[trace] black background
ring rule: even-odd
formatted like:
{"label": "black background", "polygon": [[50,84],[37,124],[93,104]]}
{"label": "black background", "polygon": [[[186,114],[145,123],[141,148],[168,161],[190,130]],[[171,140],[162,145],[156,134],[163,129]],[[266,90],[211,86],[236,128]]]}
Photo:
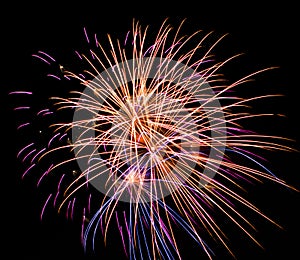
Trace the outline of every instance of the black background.
{"label": "black background", "polygon": [[[165,18],[169,17],[171,22],[178,24],[182,19],[187,18],[187,33],[202,29],[208,32],[212,30],[219,34],[229,33],[228,37],[221,43],[216,52],[225,57],[242,52],[246,54],[227,68],[228,76],[232,81],[255,70],[271,66],[280,66],[277,70],[258,77],[257,87],[252,90],[239,88],[241,95],[253,95],[252,91],[259,93],[283,93],[284,97],[257,108],[287,115],[287,118],[275,117],[275,121],[257,121],[266,125],[255,128],[285,136],[296,140],[292,147],[299,148],[299,135],[298,116],[299,110],[298,91],[299,87],[298,76],[299,47],[296,6],[274,4],[266,6],[251,4],[220,6],[216,4],[198,7],[190,5],[170,7],[164,15],[159,15],[160,8],[152,8],[146,5],[138,11],[129,14],[124,9],[131,10],[129,6],[112,5],[108,7],[88,5],[84,6],[82,2],[76,9],[74,5],[68,8],[57,5],[43,7],[26,5],[18,7],[18,11],[13,7],[7,7],[4,11],[8,15],[1,17],[1,99],[3,151],[4,156],[2,160],[3,192],[2,220],[3,229],[2,236],[5,241],[4,247],[2,251],[10,255],[10,260],[14,256],[46,258],[69,257],[85,258],[80,242],[78,226],[65,220],[53,213],[49,213],[41,224],[39,218],[43,196],[30,181],[21,182],[20,177],[22,170],[20,165],[15,158],[18,148],[16,128],[17,116],[12,111],[15,102],[6,94],[10,91],[21,89],[33,89],[46,96],[51,92],[60,93],[57,89],[47,89],[47,83],[43,84],[44,70],[30,55],[40,50],[48,51],[66,62],[74,50],[84,44],[83,26],[103,37],[108,33],[122,37],[131,27],[133,17],[140,20],[142,24],[158,27]],[[299,236],[299,194],[271,184],[249,187],[249,197],[260,208],[283,226],[285,230],[280,230],[264,221],[256,220],[259,231],[257,235],[266,249],[259,249],[248,240],[242,238],[232,230],[227,230],[237,259],[273,259],[280,256],[284,259],[294,259],[298,258]],[[271,169],[280,177],[299,188],[299,153],[278,153],[268,157],[271,162]],[[114,254],[123,260],[120,248],[111,244],[108,249],[97,253],[98,259],[111,259]],[[183,259],[206,259],[203,255],[195,250],[190,249],[183,254]],[[229,256],[221,249],[216,249],[221,252],[217,259],[225,259]]]}

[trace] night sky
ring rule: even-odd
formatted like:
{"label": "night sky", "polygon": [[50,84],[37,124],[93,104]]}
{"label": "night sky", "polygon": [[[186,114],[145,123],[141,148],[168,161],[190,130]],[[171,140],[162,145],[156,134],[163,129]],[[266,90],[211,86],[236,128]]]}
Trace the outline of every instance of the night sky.
{"label": "night sky", "polygon": [[[3,224],[2,238],[6,241],[2,251],[10,255],[10,260],[16,256],[29,257],[77,257],[82,259],[89,257],[84,254],[80,241],[80,226],[49,210],[42,223],[39,218],[42,206],[47,194],[36,188],[33,177],[22,181],[20,177],[25,168],[16,158],[20,140],[30,139],[29,135],[20,136],[16,130],[21,114],[12,111],[17,101],[7,93],[16,90],[31,90],[41,97],[30,103],[33,107],[41,106],[48,96],[66,93],[61,84],[55,85],[45,75],[48,69],[30,55],[41,49],[60,59],[64,64],[72,66],[74,50],[79,49],[86,44],[83,31],[83,27],[103,38],[107,33],[122,38],[131,27],[133,17],[140,21],[142,25],[149,25],[158,28],[162,21],[168,17],[175,27],[182,19],[187,18],[186,27],[187,34],[199,29],[206,31],[214,31],[217,35],[229,34],[216,50],[216,54],[224,58],[239,53],[246,53],[223,70],[231,81],[259,69],[272,66],[280,67],[275,70],[258,76],[254,87],[239,87],[237,93],[243,96],[250,96],[254,94],[283,94],[284,96],[266,103],[259,103],[254,110],[286,115],[286,117],[275,116],[271,119],[261,120],[249,123],[250,127],[272,134],[284,136],[296,140],[291,146],[299,150],[299,102],[297,93],[299,87],[297,62],[299,55],[297,32],[298,16],[293,5],[282,6],[273,4],[266,8],[254,4],[233,7],[213,5],[201,8],[192,14],[190,8],[175,7],[174,13],[170,10],[163,15],[158,14],[159,9],[141,8],[137,12],[117,14],[112,8],[123,8],[117,5],[105,8],[90,6],[83,8],[83,3],[77,8],[64,8],[60,6],[44,7],[32,6],[22,12],[15,12],[13,7],[6,7],[3,12],[8,13],[7,18],[1,17],[1,110],[3,118],[2,128],[4,141],[2,162],[4,166],[2,170],[4,192],[2,210]],[[258,229],[257,238],[264,244],[265,250],[258,248],[234,229],[229,229],[224,222],[222,225],[228,234],[232,248],[238,259],[273,259],[280,255],[287,259],[295,259],[299,253],[299,193],[293,192],[277,185],[268,183],[264,185],[249,186],[248,198],[264,212],[283,226],[284,230],[280,230],[266,221],[254,219]],[[300,188],[299,165],[300,153],[267,153],[270,169],[290,184]],[[113,259],[112,255],[122,259],[122,251],[119,242],[115,244],[110,241],[107,249],[102,248],[96,253],[95,259]],[[201,250],[193,249],[187,244],[183,253],[183,259],[206,259]],[[220,254],[216,259],[230,259],[221,246],[215,250]]]}

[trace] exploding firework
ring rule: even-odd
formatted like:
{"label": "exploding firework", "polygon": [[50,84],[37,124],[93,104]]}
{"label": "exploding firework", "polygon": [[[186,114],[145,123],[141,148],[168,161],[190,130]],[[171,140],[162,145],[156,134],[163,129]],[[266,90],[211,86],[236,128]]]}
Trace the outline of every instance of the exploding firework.
{"label": "exploding firework", "polygon": [[[131,259],[181,259],[181,245],[178,238],[178,229],[183,231],[210,259],[215,253],[209,242],[210,237],[222,245],[234,256],[234,252],[227,243],[227,238],[214,215],[222,215],[225,221],[231,222],[256,244],[262,246],[253,234],[255,227],[238,208],[244,208],[273,223],[277,224],[242,196],[244,182],[260,182],[268,180],[293,189],[264,166],[259,151],[293,151],[286,143],[287,139],[279,136],[264,135],[243,128],[243,120],[274,114],[250,114],[248,110],[250,102],[278,95],[255,96],[245,99],[233,95],[233,89],[249,81],[258,74],[274,68],[268,68],[256,71],[228,85],[220,71],[226,64],[240,55],[233,56],[223,61],[216,61],[212,53],[215,46],[222,40],[224,35],[211,43],[212,33],[204,34],[201,30],[187,36],[182,36],[184,21],[174,30],[165,19],[154,38],[148,36],[148,27],[144,28],[135,20],[132,27],[121,40],[114,40],[109,34],[106,43],[99,42],[95,34],[93,38],[84,27],[85,38],[90,47],[86,53],[76,51],[75,55],[84,68],[79,72],[63,66],[47,53],[39,51],[31,56],[51,66],[52,72],[46,75],[74,88],[65,96],[51,97],[51,106],[40,108],[34,112],[34,120],[20,123],[16,129],[23,131],[40,121],[44,125],[43,136],[22,146],[17,155],[26,166],[22,179],[31,174],[37,176],[37,186],[56,181],[56,185],[46,198],[40,214],[42,218],[50,204],[69,219],[80,218],[82,223],[81,239],[85,250],[95,249],[98,236],[108,239],[111,225],[117,227],[124,254]],[[9,93],[27,96],[35,93],[21,90]],[[34,110],[29,106],[15,106],[16,111]]]}

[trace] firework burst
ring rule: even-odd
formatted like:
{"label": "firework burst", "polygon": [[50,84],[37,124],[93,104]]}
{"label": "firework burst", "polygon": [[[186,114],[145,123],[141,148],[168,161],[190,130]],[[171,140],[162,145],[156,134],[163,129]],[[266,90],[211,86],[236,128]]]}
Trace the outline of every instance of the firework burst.
{"label": "firework burst", "polygon": [[[250,102],[278,95],[255,96],[245,99],[232,95],[232,91],[238,86],[250,81],[258,74],[274,68],[262,69],[229,84],[219,72],[224,65],[240,55],[234,56],[220,62],[216,61],[212,53],[214,48],[224,36],[211,43],[212,33],[204,34],[201,30],[187,36],[182,36],[183,21],[175,30],[165,20],[153,39],[148,36],[148,28],[143,29],[139,22],[134,21],[132,27],[121,40],[115,40],[108,35],[106,45],[97,40],[97,34],[92,37],[84,27],[85,38],[90,47],[86,53],[76,51],[75,55],[85,68],[78,73],[60,64],[50,55],[42,51],[31,55],[56,70],[46,75],[54,79],[65,82],[76,82],[75,86],[66,97],[51,97],[52,106],[35,111],[35,120],[42,120],[47,126],[47,138],[25,144],[16,155],[27,166],[21,178],[37,173],[37,186],[47,183],[47,179],[55,180],[57,184],[45,199],[40,218],[51,204],[69,219],[80,218],[82,222],[82,242],[85,249],[94,248],[97,235],[102,235],[105,242],[109,237],[109,228],[113,225],[118,228],[125,255],[131,259],[181,259],[181,248],[176,230],[183,230],[211,259],[215,255],[206,238],[210,237],[222,244],[233,257],[234,252],[227,243],[227,238],[213,215],[219,214],[236,226],[258,246],[262,246],[254,235],[255,227],[238,208],[245,208],[278,226],[275,222],[242,196],[244,182],[260,182],[267,180],[294,189],[278,178],[263,165],[259,150],[271,150],[294,151],[286,144],[287,138],[260,134],[243,128],[243,120],[274,114],[251,114],[248,110]],[[21,131],[31,126],[34,122],[30,120],[19,124],[16,128]],[[11,95],[32,95],[26,91],[13,91]],[[21,105],[14,110],[31,110],[30,106]],[[70,120],[63,121],[61,114],[73,115]]]}

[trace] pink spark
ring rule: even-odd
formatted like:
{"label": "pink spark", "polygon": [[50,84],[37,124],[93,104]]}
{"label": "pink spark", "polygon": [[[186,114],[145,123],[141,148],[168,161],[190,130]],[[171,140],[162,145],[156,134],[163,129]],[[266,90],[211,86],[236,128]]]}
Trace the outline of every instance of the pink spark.
{"label": "pink spark", "polygon": [[37,58],[41,60],[49,65],[50,65],[50,62],[43,58],[38,55],[34,54],[32,54],[32,56]]}
{"label": "pink spark", "polygon": [[42,116],[47,116],[45,115],[53,114],[53,112],[51,111],[47,111],[49,112],[45,112]]}
{"label": "pink spark", "polygon": [[128,256],[127,253],[126,247],[124,239],[123,230],[122,232],[122,227],[119,223],[118,215],[116,211],[116,218],[118,227],[121,237],[123,246],[126,256]]}
{"label": "pink spark", "polygon": [[85,78],[85,76],[83,74],[79,73],[78,75],[82,77],[84,80]]}
{"label": "pink spark", "polygon": [[218,193],[217,189],[214,188],[212,189],[213,191],[214,192],[225,201],[230,205],[233,207],[235,207],[235,205],[229,200],[219,192]]}
{"label": "pink spark", "polygon": [[60,133],[58,133],[52,137],[49,141],[48,144],[48,148],[49,148],[52,142],[56,137],[60,135]]}
{"label": "pink spark", "polygon": [[124,210],[123,213],[126,229],[128,234],[128,236],[131,242],[131,236],[128,226],[126,218],[126,214]]}
{"label": "pink spark", "polygon": [[40,110],[37,114],[38,115],[42,114],[41,113],[49,111],[49,109],[42,109],[44,110]]}
{"label": "pink spark", "polygon": [[55,75],[51,74],[47,74],[47,76],[52,77],[56,79],[61,80],[61,78]]}
{"label": "pink spark", "polygon": [[74,216],[74,207],[76,199],[76,197],[74,197],[72,202],[71,211],[71,220],[73,220]]}
{"label": "pink spark", "polygon": [[98,46],[97,34],[95,33],[94,37],[97,48]]}
{"label": "pink spark", "polygon": [[100,221],[100,227],[102,234],[103,235],[104,235],[103,224],[103,218],[101,218]]}
{"label": "pink spark", "polygon": [[56,205],[56,202],[59,194],[59,190],[58,190],[55,196],[53,203],[53,207],[57,206]]}
{"label": "pink spark", "polygon": [[195,219],[185,210],[184,209],[184,213],[187,217],[188,215],[188,217],[193,223],[197,225],[197,223]]}
{"label": "pink spark", "polygon": [[32,95],[32,92],[24,91],[13,91],[8,94],[23,94]]}
{"label": "pink spark", "polygon": [[15,107],[14,110],[21,110],[26,109],[30,109],[30,107],[24,106],[20,107]]}
{"label": "pink spark", "polygon": [[42,51],[39,51],[37,52],[43,54],[49,58],[53,61],[56,62],[56,61],[53,57],[46,53]]}
{"label": "pink spark", "polygon": [[143,56],[144,56],[154,48],[155,44],[151,45],[144,53]]}
{"label": "pink spark", "polygon": [[44,177],[44,176],[48,174],[48,171],[45,171],[39,179],[37,183],[37,188],[40,184],[40,183]]}
{"label": "pink spark", "polygon": [[72,201],[70,200],[67,207],[66,213],[66,217],[68,220],[69,216],[70,206]]}
{"label": "pink spark", "polygon": [[59,141],[61,141],[63,137],[64,137],[68,134],[66,133],[62,135],[59,139]]}
{"label": "pink spark", "polygon": [[85,208],[83,208],[83,216],[82,220],[81,233],[81,238],[83,244],[84,241],[84,230],[85,216]]}
{"label": "pink spark", "polygon": [[63,179],[65,175],[64,173],[61,177],[57,187],[57,190],[59,190]]}
{"label": "pink spark", "polygon": [[53,166],[53,164],[48,168],[49,169],[45,171],[39,179],[37,183],[37,187],[38,187],[43,178],[48,174]]}
{"label": "pink spark", "polygon": [[164,233],[172,244],[173,244],[172,239],[164,223],[160,217],[159,216],[159,220],[160,226],[161,226],[163,231],[164,231]]}
{"label": "pink spark", "polygon": [[18,130],[23,127],[31,124],[29,123],[24,123],[20,125],[17,127],[17,131]]}
{"label": "pink spark", "polygon": [[90,43],[89,38],[87,34],[86,28],[84,26],[83,30],[84,28],[84,32],[87,42]]}
{"label": "pink spark", "polygon": [[238,147],[234,147],[234,149],[238,150],[251,155],[252,156],[260,159],[264,161],[267,161],[267,159],[261,156],[259,156],[259,155],[244,149]]}
{"label": "pink spark", "polygon": [[125,46],[127,42],[130,31],[128,31],[125,38],[124,45]]}
{"label": "pink spark", "polygon": [[209,203],[208,202],[206,198],[205,200],[206,197],[197,193],[194,193],[196,198],[198,199],[209,208],[213,209],[212,205]]}
{"label": "pink spark", "polygon": [[75,51],[75,52],[80,59],[82,60],[82,58],[78,51]]}
{"label": "pink spark", "polygon": [[30,155],[36,151],[36,149],[34,149],[28,153],[23,159],[22,162],[24,162]]}
{"label": "pink spark", "polygon": [[65,175],[63,174],[60,179],[57,187],[57,192],[54,199],[53,206],[55,207],[58,196],[60,192],[60,186],[63,179]]}
{"label": "pink spark", "polygon": [[22,180],[29,171],[31,169],[36,165],[34,164],[31,165],[31,166],[27,168],[27,169],[23,174],[23,175],[21,176]]}
{"label": "pink spark", "polygon": [[41,212],[40,219],[42,220],[45,208],[49,201],[52,195],[53,194],[50,194],[47,199],[43,207]]}
{"label": "pink spark", "polygon": [[31,143],[21,149],[17,155],[18,158],[22,152],[29,147],[35,144],[33,143]]}
{"label": "pink spark", "polygon": [[90,48],[90,52],[93,59],[95,59],[95,57],[92,50]]}
{"label": "pink spark", "polygon": [[202,60],[192,65],[191,67],[197,67],[201,65],[202,64],[209,62],[214,62],[214,60],[210,59],[212,60],[206,59],[204,60]]}
{"label": "pink spark", "polygon": [[177,45],[182,43],[180,42],[178,42],[174,44],[169,47],[164,53],[166,54],[167,53]]}
{"label": "pink spark", "polygon": [[142,218],[142,220],[144,224],[146,227],[147,229],[149,227],[148,224],[145,219],[143,215]]}
{"label": "pink spark", "polygon": [[90,213],[91,199],[91,194],[89,194],[88,203],[88,213]]}

